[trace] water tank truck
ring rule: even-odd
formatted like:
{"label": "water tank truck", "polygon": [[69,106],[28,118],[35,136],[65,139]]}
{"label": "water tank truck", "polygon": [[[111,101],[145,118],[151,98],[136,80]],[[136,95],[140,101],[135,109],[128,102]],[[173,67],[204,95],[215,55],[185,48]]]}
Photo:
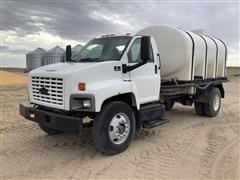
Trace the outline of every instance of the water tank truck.
{"label": "water tank truck", "polygon": [[[109,155],[113,155],[123,152],[130,144],[136,132],[143,128],[152,128],[169,122],[163,113],[167,110],[171,110],[176,102],[189,106],[193,105],[198,116],[216,117],[220,110],[221,100],[225,96],[223,83],[227,82],[226,71],[227,47],[222,40],[209,36],[170,26],[150,26],[132,35],[109,35],[94,39],[89,42],[76,54],[72,55],[70,45],[66,49],[66,61],[41,67],[33,70],[29,74],[29,86],[28,84],[30,106],[20,104],[20,114],[26,119],[36,122],[42,130],[49,134],[56,134],[66,132],[75,133],[82,135],[83,128],[87,126],[92,128],[92,134],[95,146],[100,151]],[[84,121],[87,116],[91,122]]]}

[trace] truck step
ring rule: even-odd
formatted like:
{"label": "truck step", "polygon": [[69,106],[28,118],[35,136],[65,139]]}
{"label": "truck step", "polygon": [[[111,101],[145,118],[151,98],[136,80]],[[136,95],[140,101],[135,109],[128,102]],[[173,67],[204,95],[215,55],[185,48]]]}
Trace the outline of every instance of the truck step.
{"label": "truck step", "polygon": [[142,127],[143,128],[148,128],[146,129],[154,128],[154,127],[162,125],[167,123],[170,121],[167,119],[163,119],[161,120],[149,121],[143,122]]}
{"label": "truck step", "polygon": [[142,126],[140,127],[145,128],[152,128],[166,123],[169,122],[168,120],[164,118],[165,106],[164,104],[158,103],[153,103],[149,104],[141,106],[139,113],[139,118]]}

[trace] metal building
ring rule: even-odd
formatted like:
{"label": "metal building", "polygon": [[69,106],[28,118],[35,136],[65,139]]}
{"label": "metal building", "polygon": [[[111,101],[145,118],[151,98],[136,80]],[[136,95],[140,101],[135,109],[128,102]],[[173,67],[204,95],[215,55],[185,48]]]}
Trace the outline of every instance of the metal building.
{"label": "metal building", "polygon": [[43,49],[39,47],[39,48],[36,49],[26,54],[26,72],[28,72],[32,70],[41,66],[42,66],[43,62],[43,58],[44,54],[46,51]]}
{"label": "metal building", "polygon": [[46,65],[56,63],[63,62],[64,58],[65,50],[58,46],[55,47],[47,51],[44,55],[43,61],[43,65]]}
{"label": "metal building", "polygon": [[79,51],[81,50],[83,46],[79,44],[78,44],[72,48],[72,55],[74,55]]}

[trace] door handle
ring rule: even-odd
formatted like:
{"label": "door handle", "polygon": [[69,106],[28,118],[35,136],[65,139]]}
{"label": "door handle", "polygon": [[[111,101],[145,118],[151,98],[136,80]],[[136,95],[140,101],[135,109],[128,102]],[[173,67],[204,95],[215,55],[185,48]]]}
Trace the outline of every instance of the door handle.
{"label": "door handle", "polygon": [[158,68],[156,64],[155,66],[155,74],[159,73],[158,72]]}

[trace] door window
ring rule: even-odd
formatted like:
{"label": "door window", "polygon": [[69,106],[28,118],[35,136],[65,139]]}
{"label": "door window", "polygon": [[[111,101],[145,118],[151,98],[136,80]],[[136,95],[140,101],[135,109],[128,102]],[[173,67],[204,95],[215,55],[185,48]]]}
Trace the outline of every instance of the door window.
{"label": "door window", "polygon": [[[138,63],[142,61],[140,55],[141,57],[140,53],[141,47],[141,38],[136,38],[138,39],[135,39],[128,53],[128,57],[129,63]],[[154,62],[152,47],[150,44],[150,60],[149,58],[148,62]]]}

